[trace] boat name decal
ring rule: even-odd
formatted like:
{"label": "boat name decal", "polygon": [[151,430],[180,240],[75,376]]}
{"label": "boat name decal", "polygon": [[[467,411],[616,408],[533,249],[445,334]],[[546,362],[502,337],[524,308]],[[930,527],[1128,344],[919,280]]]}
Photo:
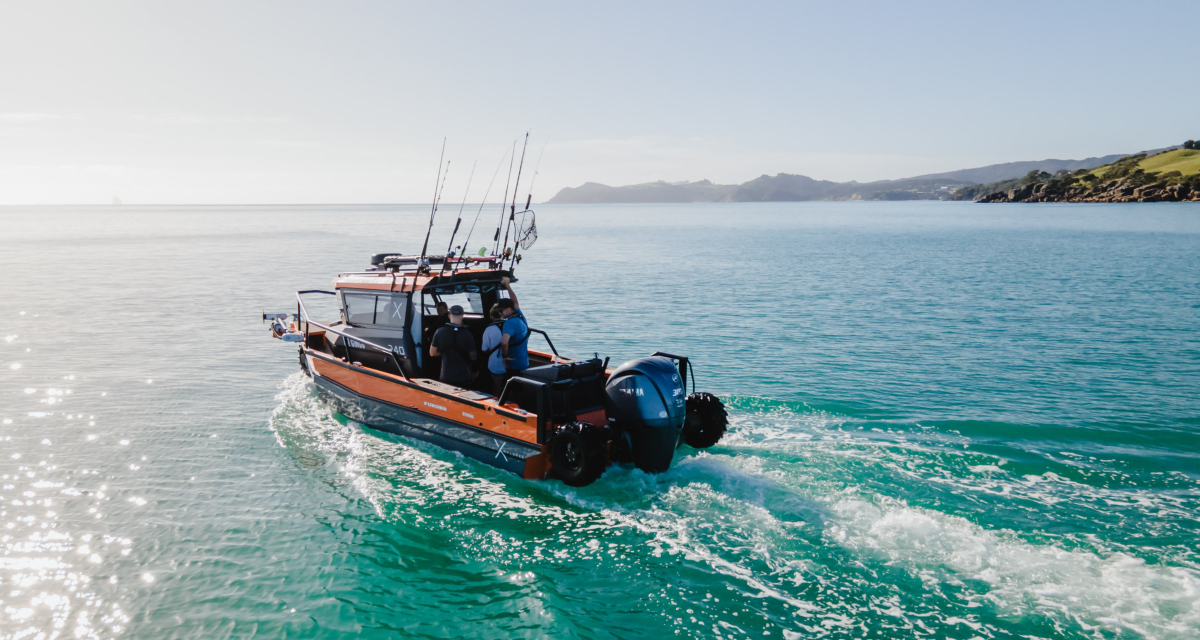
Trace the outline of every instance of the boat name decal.
{"label": "boat name decal", "polygon": [[473,414],[465,412],[462,412],[462,416],[472,419],[476,418]]}
{"label": "boat name decal", "polygon": [[442,411],[447,411],[448,409],[444,406],[439,405],[428,402],[427,402],[422,403],[426,406],[438,409]]}

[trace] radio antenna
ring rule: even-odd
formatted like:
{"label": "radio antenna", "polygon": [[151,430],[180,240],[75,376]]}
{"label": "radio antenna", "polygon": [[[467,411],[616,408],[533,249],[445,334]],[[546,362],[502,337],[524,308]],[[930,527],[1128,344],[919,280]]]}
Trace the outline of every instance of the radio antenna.
{"label": "radio antenna", "polygon": [[[444,158],[444,151],[446,143],[446,138],[444,138],[442,150],[439,159],[438,175],[435,181],[435,190],[433,202],[431,209],[431,215],[427,229],[427,233],[417,265],[417,269],[416,274],[420,273],[422,263],[425,257],[427,251],[429,238],[433,225],[441,190],[444,186],[445,178],[442,174],[442,161]],[[448,174],[449,162],[445,165],[445,173]]]}
{"label": "radio antenna", "polygon": [[[498,175],[498,171],[502,167],[503,155],[500,160],[479,207],[478,211],[466,238],[463,243],[464,253],[469,249],[469,241],[475,227],[479,219],[495,179]],[[456,273],[459,263],[456,263],[454,271],[451,274]],[[513,145],[513,150],[515,154],[515,145]]]}
{"label": "radio antenna", "polygon": [[466,189],[455,226],[452,232],[446,254],[439,272],[439,278],[443,273],[448,262],[449,262],[454,239],[462,221],[462,212],[465,207],[465,203],[468,195],[470,186],[473,179],[473,174],[477,164],[477,159],[473,164],[468,181]]}
{"label": "radio antenna", "polygon": [[504,207],[507,203],[508,190],[511,183],[513,162],[515,159],[515,145],[516,141],[513,142],[513,153],[510,157],[510,164],[504,197],[502,199],[500,209],[500,215],[493,239],[494,244],[492,254],[499,255],[499,240],[501,228],[503,224],[503,219]]}
{"label": "radio antenna", "polygon": [[[524,160],[529,135],[529,131],[525,135],[525,141],[523,145],[522,156],[520,163],[518,167],[518,172],[515,184],[513,190],[513,200],[511,206],[509,219],[505,229],[505,235],[502,249],[506,251],[509,250],[507,244],[510,231],[515,219],[515,204],[519,187],[519,182]],[[501,254],[501,265],[503,262],[503,254]]]}

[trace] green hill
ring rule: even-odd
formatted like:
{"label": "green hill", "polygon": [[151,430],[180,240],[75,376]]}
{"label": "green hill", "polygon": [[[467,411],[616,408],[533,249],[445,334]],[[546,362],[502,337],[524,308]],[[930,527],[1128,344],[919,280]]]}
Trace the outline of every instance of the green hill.
{"label": "green hill", "polygon": [[1200,152],[1190,141],[1186,148],[1178,148],[1153,154],[1137,154],[1094,169],[1080,169],[1072,172],[1063,170],[1053,174],[1033,170],[1022,178],[958,189],[954,194],[954,199],[971,199],[981,202],[1127,202],[1200,201]]}
{"label": "green hill", "polygon": [[[1190,176],[1200,174],[1200,150],[1192,149],[1176,149],[1144,158],[1137,163],[1137,167],[1148,173],[1156,173],[1161,174],[1179,170],[1182,176]],[[1103,170],[1116,164],[1108,165],[1094,169],[1090,172],[1103,177]]]}

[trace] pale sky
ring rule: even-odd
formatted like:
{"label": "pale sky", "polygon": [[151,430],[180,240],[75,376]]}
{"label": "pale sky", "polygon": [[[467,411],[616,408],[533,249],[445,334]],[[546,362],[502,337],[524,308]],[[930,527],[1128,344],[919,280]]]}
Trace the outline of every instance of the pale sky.
{"label": "pale sky", "polygon": [[445,199],[460,201],[472,162],[480,162],[469,198],[477,202],[508,143],[531,129],[527,176],[547,139],[534,194],[535,203],[587,180],[609,184],[707,179],[730,184],[781,171],[836,181],[889,179],[1008,161],[1096,156],[1166,146],[1199,137],[1200,2],[914,2],[565,3],[559,2],[48,2],[8,0],[0,4],[0,204],[109,203],[115,195],[128,204],[429,202],[443,136],[451,164]]}

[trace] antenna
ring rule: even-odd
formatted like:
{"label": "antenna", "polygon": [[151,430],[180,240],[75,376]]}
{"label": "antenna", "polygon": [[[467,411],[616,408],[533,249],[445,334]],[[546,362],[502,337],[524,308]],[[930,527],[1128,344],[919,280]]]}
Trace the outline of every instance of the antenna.
{"label": "antenna", "polygon": [[[502,167],[503,156],[501,156],[500,161],[489,184],[478,210],[476,216],[468,233],[468,235],[463,244],[464,252],[469,249],[469,243],[473,230],[477,223],[484,207],[492,186],[500,168]],[[455,267],[451,274],[456,273],[458,267],[460,263],[456,263]],[[515,154],[515,145],[513,145],[513,150]]]}
{"label": "antenna", "polygon": [[[442,151],[439,160],[438,175],[435,181],[435,191],[433,203],[431,209],[431,215],[427,230],[427,234],[422,248],[421,255],[417,263],[417,273],[420,273],[421,266],[427,251],[428,243],[434,220],[440,196],[441,189],[444,188],[445,177],[442,176],[442,159],[444,159],[444,152],[446,141],[444,137]],[[445,173],[448,174],[449,162],[445,165],[446,170]],[[440,179],[440,187],[438,181]]]}
{"label": "antenna", "polygon": [[446,254],[439,272],[439,278],[444,272],[447,262],[449,261],[454,239],[462,221],[461,215],[469,192],[470,185],[473,180],[473,174],[477,163],[477,159],[473,164],[464,196],[455,226],[450,239]]}

